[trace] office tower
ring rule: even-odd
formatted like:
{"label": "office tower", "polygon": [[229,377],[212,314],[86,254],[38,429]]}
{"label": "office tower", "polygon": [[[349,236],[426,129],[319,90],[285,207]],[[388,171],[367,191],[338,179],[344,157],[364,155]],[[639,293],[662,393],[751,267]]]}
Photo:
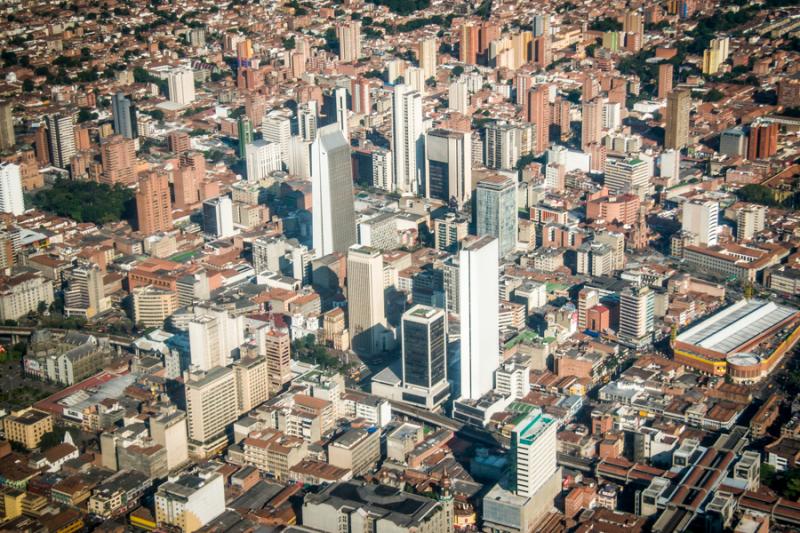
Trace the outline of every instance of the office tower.
{"label": "office tower", "polygon": [[121,135],[113,135],[104,140],[101,145],[101,159],[103,171],[101,177],[101,181],[109,185],[121,184],[125,186],[133,184],[136,177],[135,173],[136,157],[134,140],[126,138]]}
{"label": "office tower", "polygon": [[499,266],[498,255],[498,240],[487,235],[464,244],[458,256],[458,313],[460,317],[460,399],[478,399],[493,388],[493,375],[499,364],[499,278],[497,274]]}
{"label": "office tower", "polygon": [[479,181],[476,188],[476,207],[475,222],[478,236],[491,236],[498,240],[497,248],[500,258],[513,251],[516,245],[518,223],[517,206],[517,185],[515,179],[497,175]]}
{"label": "office tower", "polygon": [[234,234],[232,206],[231,197],[223,196],[203,202],[203,231],[212,238],[227,238]]}
{"label": "office tower", "polygon": [[699,244],[706,246],[715,246],[718,241],[718,232],[719,206],[718,202],[710,200],[691,200],[683,203],[682,224],[682,229],[697,236]]}
{"label": "office tower", "polygon": [[748,136],[745,132],[744,127],[738,126],[723,131],[720,137],[720,146],[719,153],[734,157],[743,157],[747,155],[748,141]]}
{"label": "office tower", "polygon": [[468,115],[469,101],[469,94],[466,82],[461,80],[456,80],[450,84],[448,91],[448,109],[455,111],[464,115]]}
{"label": "office tower", "polygon": [[297,118],[297,127],[298,133],[303,140],[308,142],[312,142],[316,139],[318,120],[318,112],[317,103],[314,99],[299,106]]}
{"label": "office tower", "polygon": [[45,121],[47,125],[47,141],[49,152],[49,159],[53,166],[64,169],[67,168],[71,158],[76,152],[76,147],[74,125],[74,117],[70,115],[55,114],[46,116]]}
{"label": "office tower", "polygon": [[582,105],[581,149],[585,152],[592,143],[599,143],[602,139],[604,99],[600,98],[595,98],[589,101],[584,101]]}
{"label": "office tower", "polygon": [[153,440],[167,450],[167,468],[171,471],[183,465],[188,462],[188,440],[187,417],[185,412],[172,407],[166,409],[156,416],[150,416],[150,430]]}
{"label": "office tower", "polygon": [[689,143],[689,118],[691,102],[691,96],[689,91],[685,90],[675,90],[668,94],[667,101],[665,139],[665,148],[670,149],[682,149]]}
{"label": "office tower", "polygon": [[69,282],[68,288],[65,292],[65,315],[69,317],[74,316],[82,317],[88,320],[96,315],[109,309],[111,305],[110,299],[106,297],[103,273],[97,265],[92,264],[78,266],[72,270],[72,276]]}
{"label": "office tower", "polygon": [[401,323],[402,349],[402,381],[408,398],[413,398],[412,403],[420,404],[428,409],[436,409],[447,399],[449,388],[447,380],[446,341],[446,318],[444,310],[422,305],[416,305],[403,314]]}
{"label": "office tower", "polygon": [[191,364],[199,370],[208,371],[215,367],[224,366],[228,359],[223,355],[220,336],[220,324],[216,317],[208,315],[204,315],[196,317],[189,321],[188,327],[190,347]]}
{"label": "office tower", "polygon": [[424,137],[422,107],[422,97],[418,91],[414,91],[407,85],[401,84],[394,87],[392,125],[392,141],[391,146],[395,167],[394,177],[398,192],[405,193],[420,194],[424,178]]}
{"label": "office tower", "polygon": [[438,43],[436,37],[432,37],[421,40],[418,44],[419,48],[418,59],[419,65],[423,72],[425,79],[435,78],[437,65],[437,59]]}
{"label": "office tower", "polygon": [[470,132],[465,132],[437,129],[429,131],[426,135],[425,147],[426,151],[426,166],[425,170],[426,180],[425,190],[427,198],[436,198],[448,203],[453,202],[460,207],[471,198],[472,181],[471,164],[472,149]]}
{"label": "office tower", "polygon": [[659,65],[658,76],[658,90],[657,97],[660,99],[665,99],[673,89],[673,76],[674,69],[672,63],[662,63]]}
{"label": "office tower", "polygon": [[706,75],[714,75],[718,73],[720,66],[727,60],[729,52],[729,45],[730,39],[727,37],[719,37],[711,40],[708,48],[704,50],[702,68],[702,73]]}
{"label": "office tower", "polygon": [[192,70],[188,68],[175,68],[168,71],[167,75],[169,100],[177,104],[184,105],[191,104],[195,99],[194,75]]}
{"label": "office tower", "polygon": [[585,288],[580,290],[578,297],[578,331],[584,331],[588,326],[588,311],[593,307],[599,304],[599,298],[600,296],[598,291],[594,289]]}
{"label": "office tower", "polygon": [[620,313],[619,336],[627,340],[643,344],[647,343],[654,329],[654,293],[649,287],[632,287],[624,289],[620,296]]}
{"label": "office tower", "polygon": [[253,142],[253,128],[250,119],[246,115],[242,115],[237,119],[238,143],[238,147],[239,157],[243,160],[246,156],[246,147]]}
{"label": "office tower", "polygon": [[13,106],[11,102],[0,102],[0,151],[12,148],[16,143],[13,121]]}
{"label": "office tower", "polygon": [[316,140],[311,144],[312,212],[313,245],[318,258],[334,252],[345,253],[356,240],[351,154],[350,146],[337,124],[332,124],[318,129]]}
{"label": "office tower", "polygon": [[279,393],[282,389],[292,378],[291,367],[291,356],[290,352],[291,338],[288,332],[268,326],[257,329],[258,353],[266,358],[267,362],[269,383],[269,394],[274,395]]}
{"label": "office tower", "polygon": [[245,414],[269,399],[269,380],[268,363],[265,357],[261,356],[255,357],[245,357],[240,359],[233,364],[233,369],[235,374],[237,390],[237,398],[238,410],[240,414]]}
{"label": "office tower", "polygon": [[533,36],[536,37],[547,35],[549,35],[549,16],[547,15],[538,14],[533,16],[532,23],[531,22]]}
{"label": "office tower", "polygon": [[370,83],[368,78],[360,76],[352,80],[351,85],[352,108],[354,113],[363,115],[371,113]]}
{"label": "office tower", "polygon": [[765,228],[766,222],[767,207],[755,204],[751,204],[743,208],[741,208],[737,211],[736,238],[739,241],[746,241],[751,240],[754,236]]}
{"label": "office tower", "polygon": [[347,90],[342,87],[336,88],[334,93],[335,103],[336,123],[346,139],[350,139],[349,132],[349,114],[347,106]]}
{"label": "office tower", "polygon": [[477,62],[477,51],[479,44],[479,27],[472,23],[465,23],[460,29],[459,52],[459,58],[460,62],[470,65],[475,65]]}
{"label": "office tower", "polygon": [[114,132],[129,139],[134,139],[138,137],[138,127],[136,106],[132,102],[130,98],[126,97],[124,93],[119,92],[112,95],[112,111]]}
{"label": "office tower", "polygon": [[540,408],[533,408],[514,428],[512,432],[511,453],[514,463],[512,472],[514,477],[514,487],[517,495],[527,497],[534,497],[557,470],[557,441],[556,436],[559,424],[555,418],[543,413]]}
{"label": "office tower", "polygon": [[247,181],[253,182],[257,182],[268,177],[270,173],[277,170],[281,170],[282,166],[280,149],[280,145],[275,142],[269,142],[262,139],[258,139],[247,145],[245,149],[246,159],[246,167]]}
{"label": "office tower", "polygon": [[777,151],[777,145],[779,125],[776,123],[761,121],[757,121],[751,124],[750,129],[748,145],[747,159],[752,160],[763,159],[767,159],[773,156]]}
{"label": "office tower", "polygon": [[228,444],[228,430],[238,417],[238,407],[235,377],[234,371],[226,367],[218,366],[206,371],[191,371],[186,374],[185,392],[186,400],[190,455],[196,458],[207,458]]}
{"label": "office tower", "polygon": [[6,213],[10,213],[16,216],[22,215],[25,210],[22,186],[21,169],[19,165],[8,162],[0,162],[0,212]]}
{"label": "office tower", "polygon": [[636,158],[627,158],[625,159],[607,159],[604,169],[605,176],[604,183],[610,193],[615,194],[631,193],[637,195],[643,200],[650,190],[650,180],[651,174],[649,165],[646,161]]}
{"label": "office tower", "polygon": [[375,147],[371,153],[372,185],[377,188],[387,191],[392,192],[396,189],[396,184],[394,178],[394,169],[392,152],[383,148]]}
{"label": "office tower", "polygon": [[281,110],[274,110],[265,115],[263,119],[261,128],[263,139],[270,142],[278,143],[280,147],[281,160],[284,166],[288,167],[289,157],[289,148],[292,135],[291,116],[289,113]]}
{"label": "office tower", "polygon": [[145,235],[151,235],[159,232],[168,231],[173,228],[172,215],[172,209],[168,176],[166,173],[150,172],[139,180],[139,186],[136,197],[137,216],[139,231]]}
{"label": "office tower", "polygon": [[549,145],[549,87],[544,84],[530,89],[528,93],[528,109],[527,121],[535,126],[535,137],[536,141],[534,149],[534,154],[540,154],[546,150]]}
{"label": "office tower", "polygon": [[357,61],[362,56],[361,33],[361,21],[351,21],[345,23],[336,25],[336,34],[339,41],[339,58],[342,62],[349,63]]}
{"label": "office tower", "polygon": [[367,246],[353,245],[347,252],[347,275],[348,321],[354,351],[362,355],[373,355],[384,351],[384,338],[387,325],[384,306],[383,261],[382,253],[378,250]]}
{"label": "office tower", "polygon": [[485,126],[484,139],[484,163],[487,168],[493,169],[510,170],[514,169],[520,157],[519,137],[517,128],[509,124],[501,122],[493,122]]}

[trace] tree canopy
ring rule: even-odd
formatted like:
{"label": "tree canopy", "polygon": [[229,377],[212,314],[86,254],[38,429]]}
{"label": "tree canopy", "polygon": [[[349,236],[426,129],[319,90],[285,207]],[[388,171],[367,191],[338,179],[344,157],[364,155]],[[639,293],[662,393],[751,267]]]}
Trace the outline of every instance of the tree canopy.
{"label": "tree canopy", "polygon": [[43,189],[32,197],[33,203],[37,208],[63,216],[71,218],[79,222],[89,222],[100,224],[116,221],[130,217],[133,212],[134,193],[130,190],[119,185],[112,187],[105,184],[88,181],[77,181],[62,179],[56,181],[50,189]]}

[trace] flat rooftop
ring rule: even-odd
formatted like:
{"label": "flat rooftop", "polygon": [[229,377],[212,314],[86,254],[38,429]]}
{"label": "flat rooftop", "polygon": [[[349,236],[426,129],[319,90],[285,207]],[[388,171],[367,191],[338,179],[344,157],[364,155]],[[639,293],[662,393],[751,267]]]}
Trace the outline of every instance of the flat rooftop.
{"label": "flat rooftop", "polygon": [[789,318],[798,313],[797,309],[762,300],[752,299],[738,302],[693,326],[678,336],[676,341],[727,355],[736,352],[738,348]]}

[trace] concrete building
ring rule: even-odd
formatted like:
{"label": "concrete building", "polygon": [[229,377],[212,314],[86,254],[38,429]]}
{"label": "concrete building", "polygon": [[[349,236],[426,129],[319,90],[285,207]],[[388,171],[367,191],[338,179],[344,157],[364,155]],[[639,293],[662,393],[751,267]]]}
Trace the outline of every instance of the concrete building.
{"label": "concrete building", "polygon": [[167,173],[151,172],[139,179],[139,186],[136,196],[137,218],[140,232],[147,235],[171,230],[173,226],[172,213],[172,206],[170,194],[169,177]]}
{"label": "concrete building", "polygon": [[270,395],[277,394],[292,378],[290,352],[291,338],[288,332],[277,329],[273,327],[263,327],[257,330],[257,342],[259,355],[264,355],[267,361],[268,368],[269,388]]}
{"label": "concrete building", "polygon": [[670,92],[667,98],[666,123],[665,132],[665,148],[679,150],[687,146],[689,142],[689,119],[691,104],[691,95],[689,91],[683,90],[675,90]]}
{"label": "concrete building", "polygon": [[166,449],[167,467],[170,472],[188,463],[189,458],[188,453],[188,439],[187,416],[185,412],[177,409],[171,409],[156,416],[150,418],[150,432],[153,440]]}
{"label": "concrete building", "polygon": [[403,400],[421,406],[429,410],[435,410],[449,398],[449,385],[447,379],[447,337],[446,332],[447,324],[444,310],[422,305],[416,305],[403,314],[401,322]]}
{"label": "concrete building", "polygon": [[424,188],[425,178],[425,142],[423,121],[422,96],[419,92],[404,84],[400,84],[394,87],[392,115],[392,138],[391,147],[394,163],[394,180],[399,193],[425,194]]}
{"label": "concrete building", "polygon": [[159,527],[166,528],[173,528],[183,533],[191,533],[203,527],[223,513],[226,508],[223,476],[218,472],[208,470],[195,473],[186,473],[159,486],[155,496],[155,502],[156,520]]}
{"label": "concrete building", "polygon": [[0,162],[0,212],[7,213],[17,216],[22,215],[25,210],[22,182],[21,169],[19,165],[8,162]]}
{"label": "concrete building", "polygon": [[119,91],[112,96],[112,114],[114,130],[115,133],[129,139],[136,139],[138,136],[138,118],[136,105],[132,103],[132,99]]}
{"label": "concrete building", "polygon": [[267,357],[259,356],[252,358],[243,358],[236,361],[233,365],[236,381],[238,412],[242,414],[249,412],[269,399],[269,373]]}
{"label": "concrete building", "polygon": [[30,450],[37,449],[43,435],[53,430],[53,416],[47,413],[30,407],[19,411],[13,411],[3,419],[3,425],[6,440],[17,443]]}
{"label": "concrete building", "polygon": [[111,308],[110,298],[105,295],[105,287],[103,279],[103,273],[96,264],[78,266],[72,270],[72,276],[64,296],[65,304],[65,316],[79,316],[88,319]]}
{"label": "concrete building", "polygon": [[137,287],[132,290],[132,294],[134,307],[134,316],[135,322],[143,324],[147,327],[163,327],[165,322],[179,307],[177,292],[152,286],[146,286],[142,287]]}
{"label": "concrete building", "polygon": [[739,241],[746,241],[751,240],[754,236],[765,228],[768,207],[756,204],[751,204],[736,211],[736,239]]}
{"label": "concrete building", "polygon": [[16,143],[13,120],[13,105],[10,101],[0,102],[0,150],[6,150],[12,148]]}
{"label": "concrete building", "polygon": [[232,369],[225,367],[215,367],[207,372],[197,371],[188,373],[185,387],[190,455],[196,458],[207,458],[228,444],[228,433],[238,416],[238,406],[235,374]]}
{"label": "concrete building", "polygon": [[337,24],[336,29],[336,34],[339,41],[339,58],[342,63],[351,63],[356,61],[362,57],[361,32],[361,20],[351,20],[341,24]]}
{"label": "concrete building", "polygon": [[714,246],[718,243],[719,219],[719,206],[718,202],[711,200],[691,200],[683,204],[682,223],[682,229],[697,236],[697,242],[703,246]]}
{"label": "concrete building", "polygon": [[203,202],[202,208],[203,216],[203,231],[210,237],[216,239],[224,239],[233,236],[235,233],[233,222],[233,207],[231,198],[226,195]]}
{"label": "concrete building", "polygon": [[26,272],[12,275],[0,281],[0,320],[17,320],[31,312],[38,312],[39,306],[41,302],[48,306],[54,301],[54,291],[53,282],[38,272]]}
{"label": "concrete building", "polygon": [[77,150],[75,136],[75,124],[73,115],[54,114],[45,116],[45,121],[47,128],[47,135],[46,139],[49,152],[49,158],[52,165],[58,168],[66,169],[69,164],[72,157],[76,154]]}
{"label": "concrete building", "polygon": [[257,182],[268,177],[270,173],[277,170],[281,170],[282,166],[281,153],[281,147],[279,143],[266,141],[262,139],[258,139],[245,146],[245,151],[247,180],[251,182]]}
{"label": "concrete building", "polygon": [[475,223],[478,236],[490,236],[496,238],[498,242],[498,253],[502,257],[513,251],[516,247],[518,228],[517,199],[517,185],[514,179],[498,175],[479,181],[476,188],[476,202]]}
{"label": "concrete building", "polygon": [[622,291],[620,297],[620,312],[619,337],[638,346],[649,344],[652,340],[652,334],[654,330],[654,293],[649,287],[631,287]]}
{"label": "concrete building", "polygon": [[651,174],[650,165],[644,160],[632,157],[624,159],[607,159],[604,170],[605,175],[604,182],[610,193],[618,195],[628,193],[635,194],[642,200],[649,194],[651,186],[650,182]]}
{"label": "concrete building", "polygon": [[470,199],[472,191],[472,157],[471,134],[467,132],[460,132],[438,129],[427,132],[425,144],[426,155],[425,164],[425,172],[426,180],[425,187],[426,197],[438,199],[446,203],[454,203],[460,207]]}
{"label": "concrete building", "polygon": [[387,325],[384,304],[384,288],[383,257],[379,250],[365,246],[356,245],[349,249],[347,257],[348,322],[351,335],[353,349],[358,353],[368,355],[376,354],[384,351],[386,344]]}
{"label": "concrete building", "polygon": [[380,432],[373,429],[353,429],[349,430],[330,443],[327,450],[328,454],[328,461],[331,465],[351,471],[354,477],[363,476],[372,470],[377,464],[381,457]]}
{"label": "concrete building", "polygon": [[182,67],[172,69],[167,72],[168,92],[170,101],[182,105],[190,105],[195,99],[194,75],[192,70],[188,68]]}

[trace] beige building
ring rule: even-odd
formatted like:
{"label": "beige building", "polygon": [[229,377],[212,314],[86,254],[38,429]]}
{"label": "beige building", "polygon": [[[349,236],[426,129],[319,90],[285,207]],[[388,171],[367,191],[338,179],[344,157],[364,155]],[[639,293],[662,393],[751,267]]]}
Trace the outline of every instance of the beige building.
{"label": "beige building", "polygon": [[691,95],[689,91],[681,90],[674,90],[667,97],[666,125],[665,132],[665,149],[674,149],[679,150],[685,147],[689,142],[689,119],[691,103]]}
{"label": "beige building", "polygon": [[302,438],[286,435],[280,431],[272,429],[268,429],[249,436],[242,441],[243,456],[245,463],[270,474],[280,481],[288,478],[290,469],[302,461],[307,455],[307,444]]}
{"label": "beige building", "polygon": [[167,452],[167,468],[171,471],[189,462],[188,451],[188,441],[187,416],[185,412],[177,409],[172,409],[150,419],[150,430],[152,438],[154,441],[165,448]]}
{"label": "beige building", "polygon": [[265,327],[258,330],[257,334],[259,353],[265,355],[267,361],[269,380],[269,391],[271,395],[277,394],[283,387],[287,383],[291,380],[291,362],[290,351],[291,339],[288,332],[269,327]]}
{"label": "beige building", "polygon": [[186,399],[190,455],[197,458],[207,458],[228,444],[228,428],[236,421],[238,414],[238,406],[235,374],[232,369],[225,367],[215,367],[206,372],[200,371],[187,373],[186,390]]}
{"label": "beige building", "polygon": [[4,430],[6,440],[18,443],[24,446],[28,449],[34,449],[38,447],[43,435],[53,430],[53,417],[49,414],[29,407],[23,410],[13,412],[4,419]]}
{"label": "beige building", "polygon": [[269,378],[268,363],[266,358],[262,356],[252,358],[243,358],[234,363],[233,368],[236,379],[237,398],[238,410],[240,414],[246,413],[269,399]]}
{"label": "beige building", "polygon": [[40,302],[44,302],[48,307],[54,300],[54,294],[52,282],[39,273],[26,272],[3,279],[0,283],[0,320],[16,320],[38,309]]}
{"label": "beige building", "polygon": [[134,315],[136,323],[141,323],[148,327],[163,327],[165,320],[177,310],[179,305],[177,292],[158,288],[153,286],[146,286],[144,287],[137,287],[132,291],[134,307]]}
{"label": "beige building", "polygon": [[362,429],[351,429],[338,438],[328,446],[328,461],[331,465],[341,468],[351,470],[354,477],[363,475],[370,471],[377,463],[380,458],[380,432]]}
{"label": "beige building", "polygon": [[384,333],[386,329],[386,319],[384,305],[383,259],[380,251],[371,247],[355,245],[349,249],[347,257],[347,286],[349,326],[353,350],[360,354],[367,355],[379,353],[384,350]]}

